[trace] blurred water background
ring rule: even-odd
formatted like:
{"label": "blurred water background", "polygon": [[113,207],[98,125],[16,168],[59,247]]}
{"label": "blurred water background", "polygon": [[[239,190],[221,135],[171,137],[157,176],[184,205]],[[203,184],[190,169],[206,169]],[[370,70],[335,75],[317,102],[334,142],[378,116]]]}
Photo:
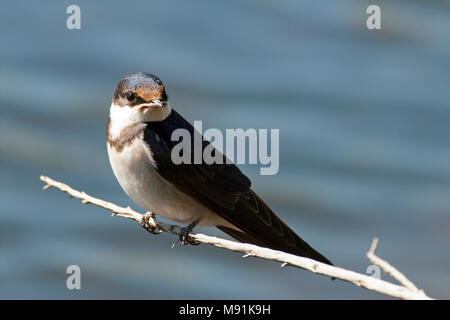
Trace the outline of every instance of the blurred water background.
{"label": "blurred water background", "polygon": [[[450,1],[377,1],[382,11],[382,31],[368,31],[365,26],[367,1],[256,1],[197,1],[3,1],[0,14],[0,298],[67,299],[115,298],[160,299],[172,298],[271,299],[378,299],[386,297],[340,282],[292,268],[281,268],[277,263],[251,258],[209,247],[170,247],[176,237],[168,235],[151,236],[132,221],[112,217],[103,209],[85,205],[56,190],[43,191],[39,175],[44,174],[101,198],[143,211],[129,200],[115,180],[107,158],[104,135],[111,98],[117,81],[128,72],[145,71],[158,75],[166,85],[172,106],[189,120],[203,120],[203,128],[280,128],[280,170],[276,176],[260,176],[258,166],[239,166],[252,180],[254,188],[282,218],[314,247],[340,266],[364,273],[369,264],[365,256],[373,236],[380,237],[379,255],[392,263],[434,298],[450,298],[450,147]],[[81,30],[71,31],[66,28],[66,7],[72,3],[81,6]],[[66,289],[66,266],[76,264],[82,270],[81,290]],[[213,228],[199,228],[203,233],[224,236]]]}

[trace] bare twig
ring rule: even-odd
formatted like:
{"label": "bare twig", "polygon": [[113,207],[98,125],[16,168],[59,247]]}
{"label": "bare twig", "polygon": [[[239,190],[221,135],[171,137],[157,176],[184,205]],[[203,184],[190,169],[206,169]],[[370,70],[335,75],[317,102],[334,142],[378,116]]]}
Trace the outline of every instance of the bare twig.
{"label": "bare twig", "polygon": [[423,291],[418,288],[408,279],[399,271],[393,266],[386,261],[382,259],[375,255],[375,251],[378,245],[379,239],[375,237],[372,242],[370,249],[366,255],[372,264],[379,266],[385,273],[391,276],[395,279],[402,285],[407,288],[412,291],[421,292]]}
{"label": "bare twig", "polygon": [[[275,261],[281,262],[283,266],[290,265],[316,273],[349,282],[361,287],[386,295],[402,299],[433,299],[428,296],[422,290],[414,289],[402,279],[401,286],[397,285],[372,277],[341,268],[329,265],[307,258],[294,255],[279,251],[261,247],[254,245],[227,240],[202,234],[189,233],[189,237],[198,242],[233,251],[244,253],[244,257],[252,256]],[[96,205],[112,211],[112,215],[116,215],[134,220],[147,230],[153,232],[160,230],[174,234],[179,234],[180,230],[179,226],[163,223],[155,220],[152,213],[141,214],[133,210],[129,207],[124,208],[103,200],[90,196],[84,192],[78,191],[63,183],[54,180],[44,175],[39,178],[46,183],[44,190],[53,187],[60,189],[73,197],[81,199],[83,203]]]}

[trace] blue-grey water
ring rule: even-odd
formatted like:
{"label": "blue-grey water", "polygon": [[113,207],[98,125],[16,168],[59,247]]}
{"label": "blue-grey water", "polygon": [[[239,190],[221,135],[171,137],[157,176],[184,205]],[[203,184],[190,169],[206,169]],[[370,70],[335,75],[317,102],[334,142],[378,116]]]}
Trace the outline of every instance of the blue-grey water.
{"label": "blue-grey water", "polygon": [[[257,166],[239,166],[253,181],[253,187],[282,218],[314,247],[340,266],[364,273],[369,265],[365,255],[374,236],[380,237],[379,255],[389,261],[430,295],[437,298],[450,298],[450,125],[450,3],[446,1],[377,1],[382,11],[382,30],[370,32],[365,26],[367,1],[256,1],[2,1],[0,15],[0,298],[66,299],[117,298],[159,299],[174,298],[339,299],[386,298],[341,281],[335,281],[293,268],[280,268],[279,264],[205,246],[170,248],[176,237],[165,234],[152,236],[132,221],[110,216],[106,210],[82,204],[57,190],[42,191],[41,173],[103,199],[144,211],[129,200],[115,180],[107,158],[104,133],[115,83],[125,74],[142,70],[158,75],[166,85],[172,106],[191,121],[202,120],[204,128],[280,128],[280,170],[276,176],[260,176]],[[66,7],[74,3],[81,7],[81,30],[66,29]],[[81,290],[66,289],[66,267],[75,264],[81,267]],[[199,228],[203,233],[225,236],[213,228]]]}

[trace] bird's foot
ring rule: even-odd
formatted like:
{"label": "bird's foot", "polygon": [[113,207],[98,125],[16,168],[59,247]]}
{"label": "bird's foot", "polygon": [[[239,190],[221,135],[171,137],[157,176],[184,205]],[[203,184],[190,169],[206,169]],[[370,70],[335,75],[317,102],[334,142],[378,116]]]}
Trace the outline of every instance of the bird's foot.
{"label": "bird's foot", "polygon": [[147,212],[147,213],[143,215],[142,221],[140,223],[141,226],[149,232],[153,234],[160,234],[162,231],[156,227],[154,227],[155,224],[154,215],[155,217],[154,213],[150,212]]}
{"label": "bird's foot", "polygon": [[[199,222],[199,220],[195,220],[195,221],[191,223],[187,226],[182,228],[180,228],[179,237],[179,242],[180,240],[183,245],[191,244],[192,245],[198,245],[201,243],[197,241],[195,241],[191,236],[190,238],[189,233],[191,233],[193,229]],[[174,246],[176,244],[175,242]]]}

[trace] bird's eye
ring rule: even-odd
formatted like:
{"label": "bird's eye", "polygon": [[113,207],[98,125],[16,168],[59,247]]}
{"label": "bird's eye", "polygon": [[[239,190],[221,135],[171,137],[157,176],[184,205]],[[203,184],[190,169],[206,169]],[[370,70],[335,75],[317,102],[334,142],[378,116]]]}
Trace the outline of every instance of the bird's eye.
{"label": "bird's eye", "polygon": [[135,94],[131,92],[128,92],[126,95],[127,100],[130,102],[134,101],[136,98]]}

